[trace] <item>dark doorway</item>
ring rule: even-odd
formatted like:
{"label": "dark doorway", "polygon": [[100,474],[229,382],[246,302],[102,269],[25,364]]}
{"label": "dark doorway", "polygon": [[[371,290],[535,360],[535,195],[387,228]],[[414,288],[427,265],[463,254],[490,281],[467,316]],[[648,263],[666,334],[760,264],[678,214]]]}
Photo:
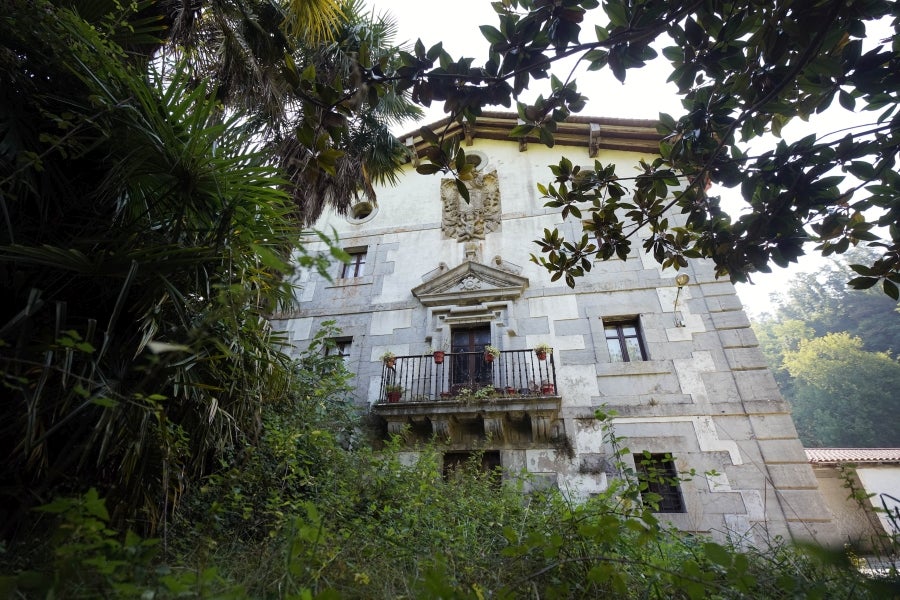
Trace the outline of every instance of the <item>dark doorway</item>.
{"label": "dark doorway", "polygon": [[489,325],[464,328],[453,328],[451,334],[452,355],[451,370],[451,390],[457,392],[464,387],[473,391],[492,384],[491,371],[491,365],[484,360],[484,348],[491,344],[491,331]]}

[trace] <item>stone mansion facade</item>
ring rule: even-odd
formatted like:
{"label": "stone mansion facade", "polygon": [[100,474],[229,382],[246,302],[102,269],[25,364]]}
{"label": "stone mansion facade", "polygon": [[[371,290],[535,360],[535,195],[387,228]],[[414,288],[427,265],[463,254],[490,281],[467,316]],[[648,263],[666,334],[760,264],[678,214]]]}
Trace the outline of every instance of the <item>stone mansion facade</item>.
{"label": "stone mansion facade", "polygon": [[[641,158],[652,158],[659,143],[654,121],[575,117],[558,128],[555,148],[506,136],[517,120],[514,114],[486,113],[471,127],[444,120],[429,127],[458,136],[467,154],[478,162],[478,176],[469,184],[470,202],[463,201],[452,179],[417,174],[414,168],[425,142],[414,133],[405,139],[412,157],[398,186],[378,190],[378,204],[361,202],[345,217],[328,212],[316,226],[329,233],[334,228],[352,261],[333,265],[332,281],[310,272],[300,273],[296,310],[274,319],[296,347],[304,347],[324,321],[335,320],[342,333],[335,341],[356,381],[355,402],[373,413],[386,435],[401,434],[413,454],[417,443],[433,438],[444,450],[448,468],[478,448],[487,466],[498,466],[510,477],[527,470],[531,486],[552,486],[577,499],[603,490],[617,474],[597,411],[616,411],[612,423],[639,472],[648,464],[676,474],[693,470],[697,475],[674,484],[658,484],[660,516],[682,530],[758,543],[777,535],[836,544],[830,518],[788,410],[765,363],[732,283],[714,278],[711,266],[699,260],[679,272],[664,270],[638,247],[628,259],[600,262],[571,289],[528,260],[544,228],[558,228],[568,236],[580,235],[577,223],[562,221],[558,210],[545,208],[536,185],[553,180],[548,167],[564,155],[577,164],[616,163],[623,174]],[[534,349],[551,348],[542,358]]]}

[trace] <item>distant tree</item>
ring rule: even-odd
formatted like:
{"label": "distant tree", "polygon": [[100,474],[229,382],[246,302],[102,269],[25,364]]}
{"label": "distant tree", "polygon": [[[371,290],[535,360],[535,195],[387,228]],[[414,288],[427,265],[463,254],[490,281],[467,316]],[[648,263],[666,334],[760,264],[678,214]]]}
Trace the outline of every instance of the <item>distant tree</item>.
{"label": "distant tree", "polygon": [[[376,64],[366,73],[369,82],[398,78],[423,105],[439,100],[455,119],[477,119],[483,106],[516,104],[521,123],[508,135],[552,144],[557,124],[585,107],[586,97],[577,89],[589,80],[575,69],[557,77],[551,71],[555,61],[575,55],[587,70],[609,69],[619,80],[658,56],[657,46],[672,65],[669,79],[677,85],[684,109],[682,116],[660,115],[661,158],[640,163],[637,177],[622,177],[611,164],[582,168],[563,158],[553,169],[554,182],[542,188],[548,205],[583,224],[583,234],[568,240],[551,230],[539,242],[542,255],[533,259],[573,287],[576,278],[591,268],[592,258],[624,257],[639,236],[645,249],[664,266],[684,267],[690,258],[709,257],[719,273],[737,281],[794,262],[808,244],[827,257],[865,243],[878,250],[876,259],[854,266],[853,288],[881,286],[896,301],[900,279],[900,177],[895,166],[900,146],[900,42],[900,4],[886,0],[759,1],[653,1],[607,0],[601,5],[607,19],[586,33],[581,29],[587,13],[600,7],[598,0],[510,0],[493,3],[500,23],[480,27],[490,46],[488,62],[478,67],[470,57],[454,61],[438,44],[428,49],[418,42],[414,54],[401,53],[402,67],[391,72]],[[873,114],[867,125],[843,130],[821,121],[816,133],[797,141],[778,140],[785,125],[794,119],[813,120],[836,101],[845,108]],[[459,146],[423,132],[435,145],[421,171],[454,173],[461,181],[471,176]],[[745,209],[737,219],[722,211],[719,198],[706,194],[711,182],[740,189]],[[520,97],[534,80],[549,79],[549,93],[524,103]],[[892,29],[893,37],[882,41],[870,38],[876,22]],[[686,217],[683,225],[670,218],[673,211]]]}
{"label": "distant tree", "polygon": [[[850,251],[847,255],[813,272],[795,275],[784,293],[773,296],[775,310],[752,323],[759,343],[783,395],[793,407],[795,421],[803,441],[806,445],[822,445],[824,439],[834,439],[829,420],[820,411],[827,411],[832,401],[825,390],[788,369],[787,356],[796,356],[802,344],[822,339],[831,334],[847,333],[861,344],[860,350],[869,353],[889,353],[900,346],[900,323],[895,302],[874,290],[852,291],[843,282],[847,261],[867,259],[857,251]],[[866,399],[875,405],[867,410],[882,411],[887,398],[874,395]],[[863,375],[849,371],[844,373],[853,382]],[[857,397],[853,394],[845,400],[854,405]],[[852,445],[868,444],[862,438]]]}
{"label": "distant tree", "polygon": [[872,253],[858,249],[849,251],[842,260],[836,260],[811,273],[798,274],[794,277],[785,293],[775,296],[777,319],[781,321],[793,320],[800,321],[813,330],[813,336],[819,337],[829,333],[845,331],[861,338],[865,349],[871,351],[900,350],[900,316],[896,302],[872,289],[857,293],[849,291],[845,283],[845,275],[849,262],[864,262],[874,258]]}
{"label": "distant tree", "polygon": [[791,351],[796,351],[802,342],[815,337],[815,331],[803,322],[795,319],[778,320],[772,319],[768,319],[754,323],[753,327],[759,342],[760,349],[764,354],[782,393],[789,401],[793,397],[792,393],[794,381],[784,364],[784,353]]}
{"label": "distant tree", "polygon": [[805,434],[807,445],[847,447],[895,447],[900,445],[900,430],[897,425],[900,408],[900,397],[896,392],[900,387],[900,363],[887,352],[868,352],[863,349],[863,341],[846,333],[836,333],[801,342],[798,349],[784,352],[784,365],[798,383],[792,405],[797,426]]}

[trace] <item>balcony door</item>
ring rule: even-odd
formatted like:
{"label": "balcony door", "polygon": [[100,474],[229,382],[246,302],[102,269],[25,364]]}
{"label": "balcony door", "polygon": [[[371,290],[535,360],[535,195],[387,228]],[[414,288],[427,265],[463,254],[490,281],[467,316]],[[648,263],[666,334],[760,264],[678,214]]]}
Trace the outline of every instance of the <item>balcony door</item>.
{"label": "balcony door", "polygon": [[452,388],[455,392],[462,388],[467,388],[474,390],[492,384],[490,364],[484,361],[484,348],[491,344],[491,331],[488,325],[463,328],[453,328],[451,332],[452,358],[450,375]]}

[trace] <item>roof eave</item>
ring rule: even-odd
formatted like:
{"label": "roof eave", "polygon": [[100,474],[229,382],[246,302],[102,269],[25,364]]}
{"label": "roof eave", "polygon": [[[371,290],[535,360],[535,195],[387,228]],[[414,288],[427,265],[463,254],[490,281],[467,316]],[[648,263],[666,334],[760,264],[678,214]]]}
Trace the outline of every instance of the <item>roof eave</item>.
{"label": "roof eave", "polygon": [[[588,148],[591,158],[600,150],[614,150],[647,154],[658,154],[661,137],[657,130],[658,122],[651,120],[571,116],[565,121],[558,124],[554,136],[557,145],[581,147]],[[474,139],[488,139],[518,142],[523,150],[531,143],[540,143],[538,136],[528,136],[522,139],[509,137],[509,133],[519,122],[516,113],[484,111],[473,123],[461,123],[447,117],[426,126],[439,136],[458,136],[466,146],[472,145]],[[417,130],[400,136],[401,141],[419,158],[429,145]]]}

